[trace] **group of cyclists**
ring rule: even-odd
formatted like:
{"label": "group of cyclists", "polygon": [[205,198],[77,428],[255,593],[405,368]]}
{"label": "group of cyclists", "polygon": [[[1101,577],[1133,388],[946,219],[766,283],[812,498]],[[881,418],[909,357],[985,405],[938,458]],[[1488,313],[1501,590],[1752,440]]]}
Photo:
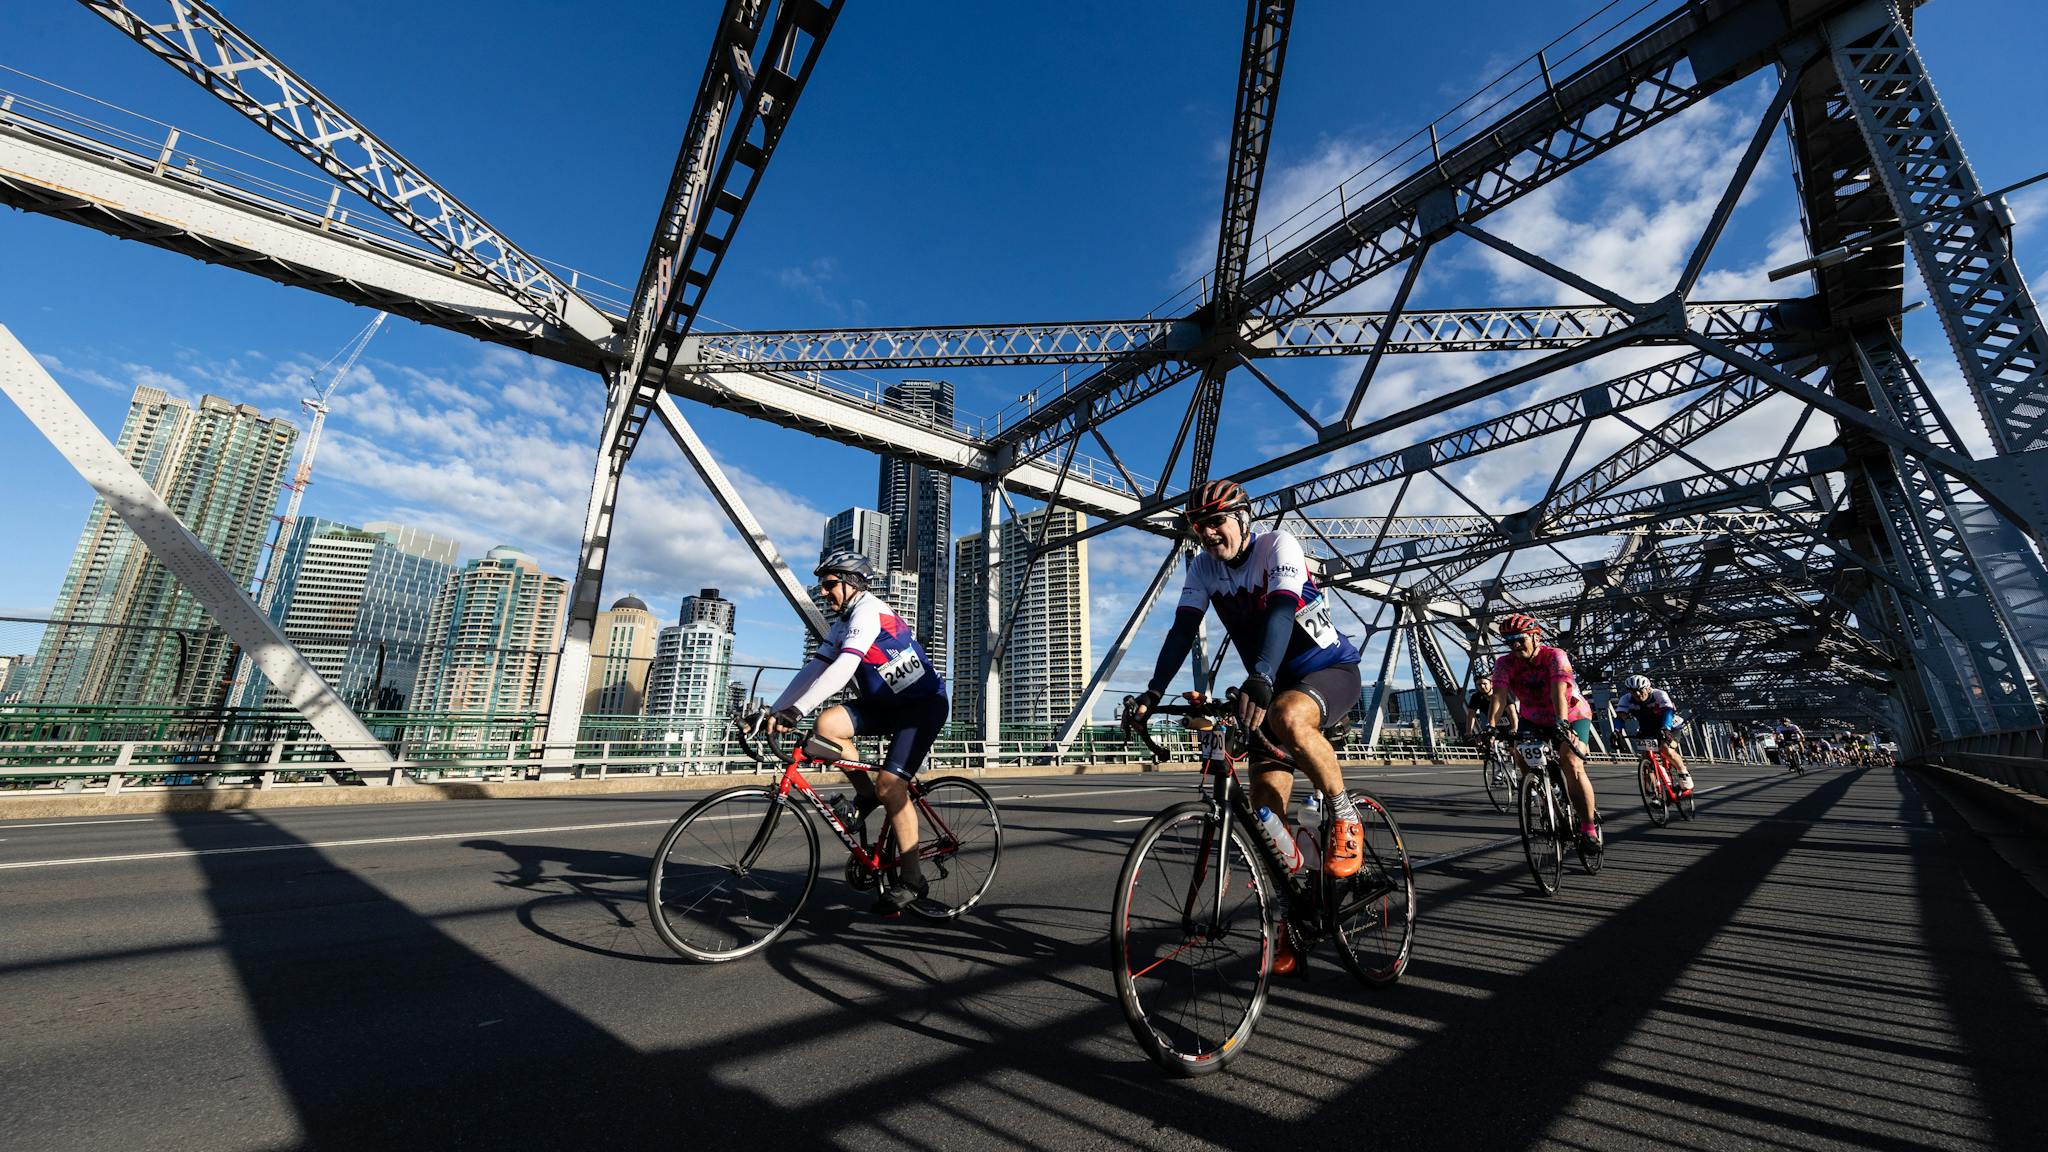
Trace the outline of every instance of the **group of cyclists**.
{"label": "group of cyclists", "polygon": [[[1190,653],[1205,613],[1214,608],[1245,666],[1236,698],[1236,722],[1253,737],[1252,803],[1285,814],[1297,770],[1326,802],[1331,844],[1323,866],[1333,877],[1353,876],[1362,863],[1362,826],[1344,787],[1328,728],[1342,723],[1361,696],[1360,650],[1334,626],[1330,600],[1311,575],[1300,541],[1284,529],[1254,530],[1246,490],[1231,480],[1201,484],[1183,510],[1184,527],[1198,550],[1189,564],[1175,619],[1158,654],[1148,688],[1133,704],[1138,716],[1158,705]],[[889,748],[878,773],[848,772],[856,797],[856,820],[882,807],[895,851],[891,884],[877,900],[876,913],[894,916],[926,892],[917,852],[920,829],[908,787],[949,716],[947,687],[909,624],[872,590],[874,571],[864,555],[842,549],[819,562],[814,593],[838,618],[822,646],[770,708],[764,724],[772,732],[792,729],[850,684],[858,684],[858,700],[827,707],[816,721],[816,734],[843,742],[859,736],[888,736]],[[1544,643],[1544,628],[1533,616],[1514,613],[1497,626],[1509,649],[1479,676],[1468,708],[1483,741],[1526,729],[1548,738],[1558,755],[1580,822],[1575,835],[1597,847],[1602,841],[1599,807],[1585,763],[1594,713],[1564,649]],[[1693,781],[1674,738],[1684,725],[1672,697],[1641,674],[1626,679],[1614,712],[1633,721],[1637,736],[1659,739],[1681,794],[1692,792]],[[1803,733],[1788,721],[1778,727],[1780,748],[1804,748]],[[1281,954],[1274,970],[1291,971],[1295,958]]]}

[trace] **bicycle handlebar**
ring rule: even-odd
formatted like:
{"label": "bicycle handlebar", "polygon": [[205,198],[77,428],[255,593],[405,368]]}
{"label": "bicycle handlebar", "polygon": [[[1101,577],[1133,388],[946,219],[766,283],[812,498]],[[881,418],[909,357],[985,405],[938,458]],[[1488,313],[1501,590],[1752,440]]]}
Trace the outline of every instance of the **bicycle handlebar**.
{"label": "bicycle handlebar", "polygon": [[[765,726],[769,713],[764,709],[744,709],[732,716],[737,737],[744,751],[756,762],[765,766],[778,766],[788,759],[788,749],[784,742],[785,733],[766,731]],[[754,744],[758,737],[774,755],[773,759],[764,756]]]}
{"label": "bicycle handlebar", "polygon": [[1152,754],[1156,763],[1162,763],[1171,758],[1171,752],[1152,737],[1149,728],[1150,717],[1161,715],[1174,715],[1209,718],[1217,722],[1215,726],[1224,729],[1227,745],[1232,755],[1243,755],[1246,745],[1234,721],[1235,706],[1239,690],[1232,687],[1222,699],[1212,698],[1180,704],[1156,704],[1139,713],[1137,697],[1125,696],[1120,713],[1121,726],[1127,736],[1136,736]]}

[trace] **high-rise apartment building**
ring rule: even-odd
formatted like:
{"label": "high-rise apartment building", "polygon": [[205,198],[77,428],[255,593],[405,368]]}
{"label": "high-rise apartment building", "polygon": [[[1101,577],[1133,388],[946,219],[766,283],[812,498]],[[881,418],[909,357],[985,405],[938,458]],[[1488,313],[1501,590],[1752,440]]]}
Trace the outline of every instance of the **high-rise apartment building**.
{"label": "high-rise apartment building", "polygon": [[[877,508],[890,519],[890,566],[918,576],[917,602],[894,605],[905,619],[910,621],[941,675],[946,672],[949,629],[952,477],[909,462],[884,456],[881,461]],[[888,406],[943,429],[952,429],[955,412],[953,387],[948,380],[907,380],[885,386],[884,399]]]}
{"label": "high-rise apartment building", "polygon": [[598,614],[593,629],[587,696],[584,711],[587,715],[639,715],[645,708],[647,686],[655,655],[658,624],[643,600],[629,595],[615,602],[610,609]]}
{"label": "high-rise apartment building", "polygon": [[[455,569],[457,542],[404,525],[378,521],[362,529],[317,517],[298,520],[276,563],[277,588],[270,615],[291,642],[349,706],[362,710],[390,711],[404,708],[413,693],[434,603]],[[282,707],[284,702],[259,672],[252,672],[239,703],[243,707]]]}
{"label": "high-rise apartment building", "polygon": [[434,604],[411,710],[500,714],[545,711],[549,705],[569,593],[567,580],[543,572],[532,558],[513,547],[500,546],[463,566],[444,586]]}
{"label": "high-rise apartment building", "polygon": [[649,677],[647,715],[651,718],[667,718],[676,731],[695,733],[698,740],[715,739],[726,722],[736,606],[712,587],[682,601],[678,624],[662,629],[657,639],[652,672]]}
{"label": "high-rise apartment building", "polygon": [[[35,676],[22,698],[42,703],[211,705],[223,699],[232,646],[195,599],[146,549],[101,497],[96,498],[77,546],[37,656]],[[288,420],[264,418],[257,409],[207,394],[196,408],[153,387],[137,388],[117,443],[118,450],[231,575],[244,587],[252,580],[297,430]]]}
{"label": "high-rise apartment building", "polygon": [[[1086,542],[1046,553],[1025,580],[1030,540],[1038,536],[1047,514],[1042,509],[1002,524],[1001,595],[1004,613],[1020,612],[1000,665],[1002,723],[1010,730],[1060,723],[1077,704],[1092,668]],[[977,726],[981,716],[983,653],[987,628],[983,535],[975,532],[956,541],[955,621],[958,627],[952,688],[954,722]],[[1049,538],[1057,538],[1085,528],[1085,518],[1071,510],[1053,510]]]}
{"label": "high-rise apartment building", "polygon": [[825,523],[821,541],[820,560],[838,550],[852,550],[867,558],[878,574],[892,568],[891,519],[888,515],[869,509],[853,507],[832,516]]}

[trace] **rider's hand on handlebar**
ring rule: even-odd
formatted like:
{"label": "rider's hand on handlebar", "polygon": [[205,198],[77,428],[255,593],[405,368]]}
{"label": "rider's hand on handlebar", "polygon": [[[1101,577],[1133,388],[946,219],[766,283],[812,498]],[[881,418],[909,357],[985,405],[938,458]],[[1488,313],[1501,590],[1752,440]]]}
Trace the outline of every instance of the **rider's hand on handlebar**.
{"label": "rider's hand on handlebar", "polygon": [[1235,718],[1240,731],[1247,734],[1258,730],[1273,699],[1273,684],[1262,676],[1251,676],[1246,679],[1235,698]]}
{"label": "rider's hand on handlebar", "polygon": [[1141,718],[1161,702],[1162,696],[1159,692],[1148,688],[1146,691],[1131,699],[1130,708],[1132,716]]}
{"label": "rider's hand on handlebar", "polygon": [[764,719],[765,730],[771,734],[792,730],[802,721],[802,714],[793,706],[769,712]]}

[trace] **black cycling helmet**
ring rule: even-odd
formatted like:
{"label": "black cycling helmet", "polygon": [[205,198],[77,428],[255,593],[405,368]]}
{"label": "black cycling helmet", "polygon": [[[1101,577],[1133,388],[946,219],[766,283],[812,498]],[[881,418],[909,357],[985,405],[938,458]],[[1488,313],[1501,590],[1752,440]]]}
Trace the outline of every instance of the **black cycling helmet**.
{"label": "black cycling helmet", "polygon": [[1224,479],[1207,481],[1190,495],[1183,515],[1190,528],[1199,521],[1210,519],[1228,513],[1249,510],[1250,500],[1242,486],[1235,481]]}

